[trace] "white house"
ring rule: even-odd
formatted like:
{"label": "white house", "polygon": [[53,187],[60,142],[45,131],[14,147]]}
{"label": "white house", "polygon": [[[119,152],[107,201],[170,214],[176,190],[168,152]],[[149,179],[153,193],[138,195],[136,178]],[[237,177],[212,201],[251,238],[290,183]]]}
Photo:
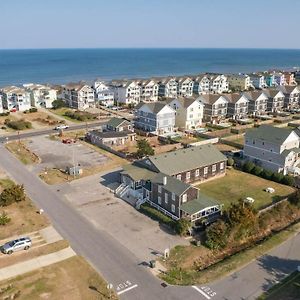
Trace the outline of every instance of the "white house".
{"label": "white house", "polygon": [[160,102],[144,103],[142,102],[136,106],[134,122],[135,128],[140,129],[144,131],[151,132],[155,134],[160,134],[171,133],[174,131],[175,123],[175,110],[168,105],[164,102]]}
{"label": "white house", "polygon": [[63,88],[63,99],[69,107],[71,107],[79,110],[83,110],[90,107],[94,107],[95,105],[95,98],[94,89],[88,85],[84,83],[69,83],[71,84],[64,85]]}
{"label": "white house", "polygon": [[30,94],[31,106],[38,108],[41,107],[48,108],[52,108],[52,105],[53,101],[57,100],[57,93],[56,89],[51,88],[51,87],[39,84],[36,84],[31,83],[27,84],[22,85]]}
{"label": "white house", "polygon": [[5,112],[3,110],[2,99],[2,95],[0,95],[0,113],[1,113]]}
{"label": "white house", "polygon": [[191,97],[193,94],[193,90],[194,82],[192,78],[188,77],[179,77],[177,78],[178,86],[178,95],[180,96],[187,97]]}
{"label": "white house", "polygon": [[210,92],[219,94],[228,92],[229,86],[228,80],[227,76],[223,75],[211,75],[210,78]]}
{"label": "white house", "polygon": [[204,107],[203,103],[201,103],[199,99],[191,98],[184,98],[180,97],[169,101],[169,106],[172,108],[176,111],[175,122],[176,127],[177,127],[188,130],[197,128],[201,126],[202,124],[203,115],[204,111]]}
{"label": "white house", "polygon": [[141,88],[138,81],[132,80],[127,80],[125,81],[121,81],[117,84],[115,89],[116,91],[116,99],[117,103],[125,105],[137,105],[141,100]]}
{"label": "white house", "polygon": [[153,79],[148,79],[150,80],[141,80],[139,84],[140,84],[140,101],[147,102],[153,102],[158,101],[158,97],[159,85],[157,81]]}
{"label": "white house", "polygon": [[107,107],[111,107],[114,105],[115,95],[115,91],[106,83],[105,82],[100,80],[96,80],[93,85],[93,87],[95,91],[95,99],[99,105]]}
{"label": "white house", "polygon": [[176,98],[178,94],[178,83],[174,77],[166,77],[168,78],[163,78],[159,83],[159,96],[170,98]]}
{"label": "white house", "polygon": [[204,74],[198,76],[194,79],[194,83],[193,92],[196,94],[206,94],[210,92],[210,79],[208,75]]}
{"label": "white house", "polygon": [[267,87],[267,86],[264,75],[260,74],[254,74],[254,73],[249,75],[251,81],[254,88],[259,89],[263,89]]}
{"label": "white house", "polygon": [[245,136],[244,157],[250,160],[266,169],[285,174],[289,171],[293,172],[300,162],[300,152],[299,143],[300,139],[297,133],[293,131],[268,125],[262,125],[256,129],[247,130]]}
{"label": "white house", "polygon": [[3,108],[8,110],[10,111],[12,110],[23,111],[27,110],[31,108],[30,94],[23,88],[18,87],[14,86],[8,86],[6,87],[5,87],[0,90],[0,94],[2,95],[2,102]]}

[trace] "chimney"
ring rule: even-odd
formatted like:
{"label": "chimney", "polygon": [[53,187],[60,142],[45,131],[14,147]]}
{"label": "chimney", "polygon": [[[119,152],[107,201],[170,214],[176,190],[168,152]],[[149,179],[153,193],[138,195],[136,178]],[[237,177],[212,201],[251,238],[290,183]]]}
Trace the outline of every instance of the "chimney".
{"label": "chimney", "polygon": [[165,186],[167,183],[167,177],[165,175],[163,178],[163,185]]}

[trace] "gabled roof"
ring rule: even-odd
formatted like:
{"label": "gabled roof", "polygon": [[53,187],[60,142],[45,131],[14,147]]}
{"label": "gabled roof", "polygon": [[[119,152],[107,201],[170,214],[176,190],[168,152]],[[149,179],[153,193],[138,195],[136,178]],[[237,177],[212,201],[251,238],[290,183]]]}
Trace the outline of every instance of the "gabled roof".
{"label": "gabled roof", "polygon": [[198,197],[195,199],[182,204],[180,207],[181,210],[185,212],[189,215],[192,215],[198,213],[203,210],[220,204],[219,202],[218,202],[214,199],[204,194],[199,191],[198,193]]}
{"label": "gabled roof", "polygon": [[127,120],[122,118],[118,118],[114,117],[110,119],[106,124],[106,125],[116,128],[122,124],[125,123],[131,123]]}
{"label": "gabled roof", "polygon": [[[230,94],[223,94],[222,96],[230,103],[235,103],[239,101],[243,96],[242,94],[236,93],[232,93]],[[248,99],[247,100],[248,102]]]}
{"label": "gabled roof", "polygon": [[223,155],[216,147],[211,144],[210,144],[182,149],[149,157],[137,162],[139,164],[143,166],[168,175],[174,175],[183,172],[207,166],[223,161],[227,160],[226,156]]}
{"label": "gabled roof", "polygon": [[299,86],[278,86],[278,90],[282,91],[285,94],[292,94],[290,93],[294,92],[294,89],[297,93],[297,91],[300,92],[300,90]]}
{"label": "gabled roof", "polygon": [[137,110],[140,109],[145,106],[154,114],[156,114],[160,112],[165,106],[167,106],[171,109],[173,110],[175,110],[166,104],[168,103],[164,102],[157,101],[157,102],[148,103],[142,102],[139,103],[136,107]]}
{"label": "gabled roof", "polygon": [[274,98],[277,94],[281,92],[281,93],[283,92],[274,88],[269,88],[267,89],[263,89],[263,91],[268,97],[269,98]]}
{"label": "gabled roof", "polygon": [[198,99],[198,97],[191,97],[187,98],[183,97],[178,97],[176,98],[171,98],[166,100],[166,101],[169,105],[172,101],[176,100],[180,103],[183,108],[188,108],[190,106],[196,101],[200,104],[203,105],[203,103],[201,103]]}
{"label": "gabled roof", "polygon": [[222,97],[225,101],[227,101],[222,95],[214,94],[203,94],[205,95],[200,95],[198,98],[202,103],[207,104],[213,104]]}
{"label": "gabled roof", "polygon": [[288,138],[293,131],[288,129],[275,127],[270,125],[262,125],[259,127],[254,129],[250,129],[246,131],[246,133],[245,137],[248,138],[264,140],[273,144],[280,145]]}
{"label": "gabled roof", "polygon": [[243,93],[247,98],[250,101],[256,101],[262,94],[267,98],[268,98],[266,94],[262,91],[255,90],[253,91],[248,91]]}

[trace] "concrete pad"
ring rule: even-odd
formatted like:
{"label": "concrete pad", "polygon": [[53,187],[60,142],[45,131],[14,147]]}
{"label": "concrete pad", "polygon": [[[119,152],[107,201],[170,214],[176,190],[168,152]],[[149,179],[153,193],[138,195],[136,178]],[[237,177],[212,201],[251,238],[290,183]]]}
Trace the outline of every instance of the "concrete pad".
{"label": "concrete pad", "polygon": [[61,235],[52,227],[54,226],[50,226],[48,227],[43,229],[39,231],[39,232],[42,237],[46,242],[47,243],[53,243],[59,241],[63,239]]}

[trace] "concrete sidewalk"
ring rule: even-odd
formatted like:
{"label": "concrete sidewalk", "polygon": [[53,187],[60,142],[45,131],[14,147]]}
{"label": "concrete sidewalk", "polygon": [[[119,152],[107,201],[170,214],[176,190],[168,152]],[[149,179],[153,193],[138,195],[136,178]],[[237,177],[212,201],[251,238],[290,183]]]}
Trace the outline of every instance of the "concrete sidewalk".
{"label": "concrete sidewalk", "polygon": [[24,262],[19,263],[0,269],[0,281],[6,280],[26,273],[32,271],[39,269],[64,260],[74,256],[76,255],[72,248],[69,247],[62,250],[35,258]]}

